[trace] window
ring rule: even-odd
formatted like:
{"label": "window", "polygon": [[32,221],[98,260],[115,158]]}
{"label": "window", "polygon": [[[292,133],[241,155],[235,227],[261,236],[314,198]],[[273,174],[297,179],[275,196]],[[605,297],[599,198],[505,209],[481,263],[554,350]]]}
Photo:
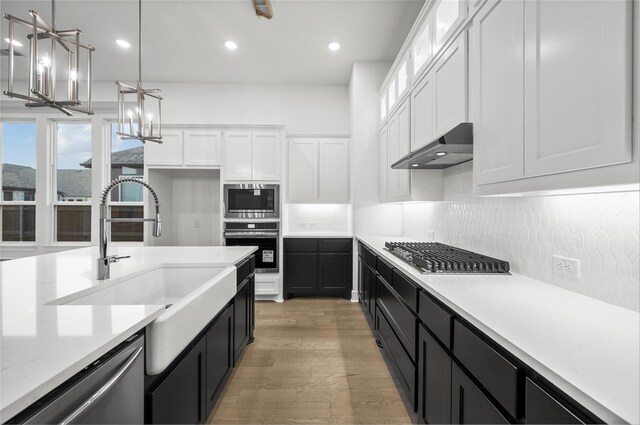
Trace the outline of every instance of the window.
{"label": "window", "polygon": [[55,174],[54,183],[55,237],[57,242],[91,242],[91,209],[92,185],[92,154],[91,123],[59,122],[55,126]]}
{"label": "window", "polygon": [[[110,181],[126,177],[136,178],[140,180],[144,180],[144,144],[138,140],[121,140],[116,133],[118,124],[111,124],[111,133]],[[143,200],[143,186],[131,183],[122,183],[111,191],[110,212],[112,218],[142,218],[144,213]],[[144,224],[140,223],[111,223],[111,240],[123,242],[143,242]]]}
{"label": "window", "polygon": [[2,172],[0,204],[2,229],[1,240],[16,242],[35,242],[36,212],[35,202],[36,184],[36,127],[34,122],[3,122],[0,143],[0,160]]}

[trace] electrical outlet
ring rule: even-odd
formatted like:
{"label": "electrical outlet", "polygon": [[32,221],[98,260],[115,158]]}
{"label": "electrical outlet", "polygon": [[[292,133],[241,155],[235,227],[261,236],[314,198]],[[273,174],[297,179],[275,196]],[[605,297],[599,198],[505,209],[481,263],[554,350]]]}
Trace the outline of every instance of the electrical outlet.
{"label": "electrical outlet", "polygon": [[573,278],[580,278],[580,260],[578,259],[571,258],[554,255],[553,258],[553,271],[554,273]]}
{"label": "electrical outlet", "polygon": [[426,237],[427,241],[434,241],[435,237],[434,235],[434,231],[432,230],[428,230],[424,233],[426,233]]}
{"label": "electrical outlet", "polygon": [[195,219],[194,222],[194,228],[200,228],[201,226],[201,220],[199,219]]}

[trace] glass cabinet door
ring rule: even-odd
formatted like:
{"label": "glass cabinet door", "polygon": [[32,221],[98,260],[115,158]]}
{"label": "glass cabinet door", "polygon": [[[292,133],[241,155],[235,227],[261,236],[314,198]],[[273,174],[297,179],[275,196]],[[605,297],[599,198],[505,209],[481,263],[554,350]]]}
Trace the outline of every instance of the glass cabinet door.
{"label": "glass cabinet door", "polygon": [[387,98],[386,94],[381,95],[380,104],[380,116],[381,122],[384,121],[387,115]]}
{"label": "glass cabinet door", "polygon": [[463,19],[463,12],[464,0],[439,0],[432,12],[434,16],[435,25],[433,49],[434,55],[440,49],[450,34],[458,26],[457,24]]}
{"label": "glass cabinet door", "polygon": [[391,110],[395,104],[396,100],[396,82],[395,77],[390,83],[387,93],[388,97],[388,106],[389,110]]}
{"label": "glass cabinet door", "polygon": [[416,39],[412,48],[413,62],[413,76],[417,75],[426,63],[428,63],[432,56],[432,16],[429,16],[422,30]]}
{"label": "glass cabinet door", "polygon": [[404,60],[398,69],[397,76],[397,95],[399,99],[402,96],[406,90],[408,84],[407,65],[407,60]]}

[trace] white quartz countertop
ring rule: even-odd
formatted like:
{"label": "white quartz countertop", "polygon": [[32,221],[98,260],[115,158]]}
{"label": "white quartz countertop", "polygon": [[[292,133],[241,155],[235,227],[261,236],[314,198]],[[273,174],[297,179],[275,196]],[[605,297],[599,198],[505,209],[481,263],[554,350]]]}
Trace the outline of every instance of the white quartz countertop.
{"label": "white quartz countertop", "polygon": [[[99,255],[97,246],[0,262],[0,295],[2,310],[0,360],[0,422],[5,422],[157,318],[164,310],[164,306],[154,305],[47,305],[51,301],[105,283],[96,279],[96,260]],[[257,247],[123,247],[109,246],[109,255],[128,255],[132,257],[111,265],[111,280],[163,264],[203,264],[225,266],[233,265],[255,251]]]}
{"label": "white quartz countertop", "polygon": [[289,232],[283,234],[283,238],[353,238],[353,233],[347,232],[334,232],[312,231],[306,232]]}
{"label": "white quartz countertop", "polygon": [[520,275],[430,275],[422,274],[384,249],[385,241],[413,241],[406,238],[392,237],[358,236],[358,239],[422,286],[422,287],[578,402],[608,423],[640,423],[640,314],[539,281]]}

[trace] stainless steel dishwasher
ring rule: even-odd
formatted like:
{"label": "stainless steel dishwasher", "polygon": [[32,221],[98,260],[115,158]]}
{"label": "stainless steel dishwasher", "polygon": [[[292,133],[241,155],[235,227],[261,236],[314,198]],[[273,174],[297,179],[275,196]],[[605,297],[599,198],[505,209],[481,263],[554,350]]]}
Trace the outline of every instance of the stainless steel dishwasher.
{"label": "stainless steel dishwasher", "polygon": [[17,423],[41,424],[143,424],[144,417],[144,335],[138,334],[133,336],[77,374],[16,417]]}

